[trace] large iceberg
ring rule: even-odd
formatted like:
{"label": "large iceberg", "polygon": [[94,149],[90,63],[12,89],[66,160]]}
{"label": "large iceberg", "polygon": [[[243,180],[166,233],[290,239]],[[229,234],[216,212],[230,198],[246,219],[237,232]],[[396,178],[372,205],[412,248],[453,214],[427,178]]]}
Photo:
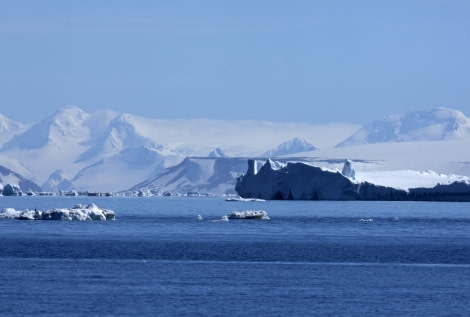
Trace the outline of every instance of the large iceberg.
{"label": "large iceberg", "polygon": [[21,189],[18,185],[12,184],[6,184],[3,188],[2,192],[1,192],[3,196],[22,196],[24,195]]}
{"label": "large iceberg", "polygon": [[85,206],[78,204],[71,208],[56,208],[44,211],[25,209],[27,210],[16,210],[13,208],[5,208],[0,211],[0,218],[9,218],[23,220],[73,220],[77,221],[98,220],[102,221],[111,220],[115,220],[115,214],[113,210],[101,209],[94,204],[89,204]]}
{"label": "large iceberg", "polygon": [[458,181],[436,184],[431,187],[398,188],[366,181],[360,181],[351,161],[347,159],[343,170],[344,174],[337,170],[328,169],[300,162],[290,162],[285,165],[277,164],[269,159],[256,174],[254,161],[249,160],[246,174],[238,178],[235,189],[242,198],[256,198],[270,200],[408,200],[431,201],[470,201],[470,182],[469,178],[463,178]]}

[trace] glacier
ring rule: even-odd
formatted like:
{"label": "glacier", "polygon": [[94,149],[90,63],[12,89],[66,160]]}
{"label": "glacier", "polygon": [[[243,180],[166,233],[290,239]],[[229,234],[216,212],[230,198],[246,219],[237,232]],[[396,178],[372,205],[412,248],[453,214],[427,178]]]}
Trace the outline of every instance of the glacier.
{"label": "glacier", "polygon": [[[364,200],[397,201],[411,200],[420,201],[470,201],[470,177],[461,177],[453,182],[453,177],[447,177],[447,183],[438,183],[431,187],[414,187],[403,189],[390,186],[377,184],[367,181],[359,181],[351,178],[352,164],[351,160],[346,160],[343,170],[349,172],[348,176],[339,171],[320,167],[301,162],[289,162],[284,165],[278,164],[268,159],[257,173],[254,169],[255,165],[252,159],[248,161],[248,169],[246,173],[238,178],[235,189],[242,198],[256,198],[270,200]],[[423,178],[431,174],[418,174]]]}

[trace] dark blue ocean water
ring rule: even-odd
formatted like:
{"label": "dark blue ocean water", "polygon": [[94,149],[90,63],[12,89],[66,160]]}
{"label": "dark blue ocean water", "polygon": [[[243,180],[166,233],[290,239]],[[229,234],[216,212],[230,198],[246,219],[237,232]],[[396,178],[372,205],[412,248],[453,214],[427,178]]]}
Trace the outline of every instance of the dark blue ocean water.
{"label": "dark blue ocean water", "polygon": [[[470,316],[470,203],[384,202],[305,202],[301,201],[227,202],[220,198],[0,197],[0,208],[31,209],[68,208],[77,203],[92,203],[116,211],[116,220],[111,222],[25,221],[0,218],[0,316],[124,315],[197,316],[301,316],[309,315],[362,316]],[[262,210],[268,211],[270,220],[232,220],[228,222],[212,222],[231,211]],[[198,214],[205,218],[201,221],[194,220]]]}

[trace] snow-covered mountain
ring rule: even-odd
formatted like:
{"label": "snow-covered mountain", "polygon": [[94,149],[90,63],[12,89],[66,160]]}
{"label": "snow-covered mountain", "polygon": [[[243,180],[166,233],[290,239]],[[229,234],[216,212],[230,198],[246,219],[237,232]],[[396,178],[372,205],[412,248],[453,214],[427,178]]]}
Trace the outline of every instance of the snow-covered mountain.
{"label": "snow-covered mountain", "polygon": [[[73,189],[99,191],[121,191],[130,188],[157,188],[161,191],[190,191],[228,193],[237,174],[244,172],[246,164],[235,159],[241,157],[257,157],[263,152],[265,157],[281,156],[285,159],[308,161],[334,168],[346,158],[355,160],[357,170],[414,169],[431,169],[438,172],[470,175],[470,161],[467,151],[470,142],[469,121],[462,113],[456,110],[439,108],[431,111],[414,112],[396,116],[391,116],[365,127],[353,135],[359,129],[359,125],[339,123],[317,125],[258,121],[228,121],[199,119],[189,120],[170,120],[152,119],[106,110],[88,113],[75,106],[67,106],[34,125],[24,126],[7,121],[1,125],[8,127],[9,139],[6,128],[0,134],[0,164],[51,191]],[[172,182],[163,182],[173,171]],[[305,136],[319,148],[298,137]],[[341,142],[339,147],[333,147],[349,136],[348,141]],[[278,145],[283,139],[288,141]]]}
{"label": "snow-covered mountain", "polygon": [[41,186],[43,190],[43,191],[50,192],[68,191],[76,189],[75,188],[75,187],[71,181],[67,179],[63,171],[64,170],[57,170],[50,174],[50,175],[47,181]]}
{"label": "snow-covered mountain", "polygon": [[208,157],[213,158],[223,157],[227,157],[227,155],[219,148],[217,148],[215,149],[209,153]]}
{"label": "snow-covered mountain", "polygon": [[236,178],[243,174],[246,170],[247,166],[247,158],[216,158],[200,157],[198,158],[186,158],[178,165],[168,168],[161,173],[129,189],[131,191],[151,192],[155,194],[162,194],[165,192],[185,194],[188,193],[197,193],[221,195],[226,194],[235,194],[235,188]]}
{"label": "snow-covered mountain", "polygon": [[127,188],[157,173],[167,167],[179,163],[184,157],[176,151],[157,144],[150,138],[138,131],[140,124],[139,119],[127,114],[119,114],[112,111],[100,111],[89,115],[76,106],[67,106],[14,137],[8,142],[4,144],[0,151],[5,157],[14,157],[34,171],[34,179],[43,184],[44,189],[54,191],[76,189],[82,190],[115,191]]}
{"label": "snow-covered mountain", "polygon": [[90,148],[81,155],[77,161],[79,162],[84,161],[88,161],[93,159],[111,156],[117,154],[130,147],[137,147],[153,145],[153,141],[149,138],[139,133],[137,130],[138,123],[136,122],[135,118],[128,114],[120,114],[109,123],[106,130]]}
{"label": "snow-covered mountain", "polygon": [[15,134],[23,132],[26,128],[25,125],[10,119],[1,114],[0,115],[0,146],[10,140]]}
{"label": "snow-covered mountain", "polygon": [[463,113],[457,110],[444,108],[437,108],[429,111],[419,111],[409,112],[397,115],[391,115],[375,121],[365,126],[349,137],[337,145],[337,147],[388,142],[395,142],[456,140],[470,138],[470,119],[466,117]]}
{"label": "snow-covered mountain", "polygon": [[7,184],[18,185],[23,192],[33,191],[34,192],[39,192],[41,189],[37,184],[32,181],[13,171],[5,167],[0,165],[0,189]]}
{"label": "snow-covered mountain", "polygon": [[23,133],[17,135],[3,146],[1,150],[4,151],[15,148],[22,150],[32,150],[42,148],[48,146],[55,147],[59,150],[66,143],[71,140],[81,143],[89,138],[89,130],[84,124],[88,117],[86,113],[77,107],[72,106],[68,106],[61,109],[51,116],[33,126]]}
{"label": "snow-covered mountain", "polygon": [[95,163],[87,166],[78,172],[71,181],[76,188],[97,191],[119,191],[136,184],[152,176],[156,175],[167,167],[178,164],[184,157],[177,152],[162,147],[138,146],[136,147],[129,147],[116,154],[103,158]]}
{"label": "snow-covered mountain", "polygon": [[[107,110],[88,113],[75,106],[66,106],[50,116],[31,126],[19,131],[15,136],[0,143],[0,164],[30,176],[33,181],[40,184],[47,190],[67,190],[71,189],[103,191],[114,191],[123,190],[156,175],[164,169],[179,163],[186,157],[205,156],[212,150],[211,156],[223,157],[228,155],[232,157],[254,155],[275,145],[281,137],[293,137],[297,135],[319,135],[320,131],[328,130],[329,139],[321,138],[321,142],[335,144],[358,128],[355,124],[341,124],[316,125],[254,121],[225,121],[198,119],[192,120],[168,120],[150,119]],[[213,148],[224,147],[224,152]]]}
{"label": "snow-covered mountain", "polygon": [[24,125],[20,123],[10,119],[1,114],[0,115],[0,134],[18,130],[22,129],[24,126]]}
{"label": "snow-covered mountain", "polygon": [[278,146],[265,152],[262,156],[268,157],[272,157],[290,155],[298,153],[310,151],[313,151],[317,148],[303,138],[297,137],[282,143]]}
{"label": "snow-covered mountain", "polygon": [[94,143],[98,135],[101,135],[108,125],[111,118],[117,114],[112,111],[100,111],[93,114],[88,114],[76,106],[67,106],[62,108],[54,114],[35,124],[25,131],[16,135],[2,146],[0,150],[2,156],[9,158],[14,158],[29,169],[33,174],[33,180],[39,183],[44,183],[52,173],[59,169],[64,171],[65,177],[69,178],[73,176],[76,172],[84,167],[78,164],[73,164],[79,155],[88,149],[90,145]]}

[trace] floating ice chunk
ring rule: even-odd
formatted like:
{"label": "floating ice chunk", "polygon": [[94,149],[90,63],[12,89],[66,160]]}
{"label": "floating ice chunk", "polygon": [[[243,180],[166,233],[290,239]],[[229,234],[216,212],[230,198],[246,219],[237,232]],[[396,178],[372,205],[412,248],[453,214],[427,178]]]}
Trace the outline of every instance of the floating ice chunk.
{"label": "floating ice chunk", "polygon": [[19,186],[14,184],[6,184],[3,188],[2,195],[5,196],[23,196],[24,194],[21,190]]}
{"label": "floating ice chunk", "polygon": [[266,211],[262,210],[250,210],[246,211],[233,211],[228,214],[227,213],[227,218],[230,219],[270,219],[268,216]]}
{"label": "floating ice chunk", "polygon": [[103,221],[110,220],[115,220],[115,214],[113,210],[101,209],[94,204],[90,204],[84,207],[79,204],[70,209],[66,208],[58,209],[56,208],[45,211],[31,210],[27,209],[18,211],[12,208],[5,208],[0,213],[0,218],[10,218],[22,220],[74,220],[78,221],[95,220]]}
{"label": "floating ice chunk", "polygon": [[234,202],[234,201],[251,202],[262,202],[266,201],[264,199],[252,198],[233,197],[232,197],[225,199],[225,201]]}
{"label": "floating ice chunk", "polygon": [[198,221],[203,220],[203,217],[201,215],[197,215],[195,219],[196,220],[200,220]]}

